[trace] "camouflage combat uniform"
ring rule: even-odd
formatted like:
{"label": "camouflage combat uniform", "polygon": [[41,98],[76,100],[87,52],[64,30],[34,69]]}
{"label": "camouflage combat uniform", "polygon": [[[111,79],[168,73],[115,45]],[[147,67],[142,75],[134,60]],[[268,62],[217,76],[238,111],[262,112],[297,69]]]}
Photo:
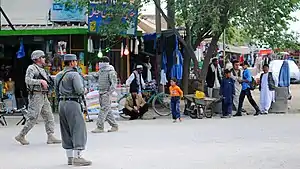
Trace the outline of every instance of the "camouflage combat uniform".
{"label": "camouflage combat uniform", "polygon": [[[37,120],[40,113],[45,122],[45,127],[48,138],[47,143],[50,144],[61,143],[61,141],[57,139],[53,136],[54,132],[54,118],[51,107],[50,103],[47,96],[48,90],[42,89],[41,82],[42,79],[41,76],[45,78],[49,82],[51,77],[47,75],[49,74],[42,67],[34,63],[28,67],[26,72],[25,81],[29,91],[28,102],[28,110],[27,119],[26,123],[20,133],[15,139],[24,145],[28,145],[30,143],[24,138],[27,134],[33,127],[37,122]],[[45,56],[43,51],[37,51],[32,52],[32,61],[39,58]]]}
{"label": "camouflage combat uniform", "polygon": [[96,73],[92,74],[92,76],[89,75],[88,78],[93,78],[97,79],[98,83],[99,91],[99,102],[101,107],[101,111],[98,115],[97,124],[97,128],[91,132],[95,133],[99,133],[104,132],[104,123],[107,119],[107,121],[110,125],[112,128],[107,131],[112,132],[119,130],[118,129],[118,125],[112,113],[111,108],[111,94],[116,90],[117,80],[117,76],[116,71],[115,71],[113,66],[108,63],[100,63],[100,70]]}

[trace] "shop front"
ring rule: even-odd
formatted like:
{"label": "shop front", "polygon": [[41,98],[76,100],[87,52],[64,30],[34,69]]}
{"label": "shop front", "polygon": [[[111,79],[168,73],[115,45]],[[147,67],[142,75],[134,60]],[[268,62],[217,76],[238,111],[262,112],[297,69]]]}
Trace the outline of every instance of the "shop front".
{"label": "shop front", "polygon": [[[22,95],[26,98],[27,96],[27,89],[25,83],[25,76],[27,67],[32,63],[30,56],[33,50],[44,50],[47,56],[48,69],[51,74],[55,74],[62,69],[61,55],[64,53],[73,53],[79,56],[81,65],[84,65],[84,61],[89,58],[84,57],[85,51],[86,50],[85,45],[87,32],[86,28],[68,28],[54,29],[40,28],[38,29],[27,29],[12,31],[14,30],[0,30],[0,65],[1,73],[0,75],[1,81],[7,82],[10,78],[14,83],[14,93],[17,99],[23,102]],[[23,105],[23,103],[18,104],[18,108]]]}

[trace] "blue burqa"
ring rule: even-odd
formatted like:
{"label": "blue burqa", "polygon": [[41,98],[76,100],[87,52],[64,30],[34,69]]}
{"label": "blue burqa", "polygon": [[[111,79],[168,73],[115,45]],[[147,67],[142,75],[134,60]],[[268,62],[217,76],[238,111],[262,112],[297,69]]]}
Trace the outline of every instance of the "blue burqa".
{"label": "blue burqa", "polygon": [[176,61],[174,65],[172,66],[171,73],[171,77],[173,78],[177,78],[175,79],[180,80],[182,79],[183,71],[183,58],[181,53],[178,48],[178,40],[176,36],[175,51],[174,50],[173,55],[175,55]]}
{"label": "blue burqa", "polygon": [[289,65],[287,60],[285,60],[282,65],[280,71],[278,81],[278,86],[281,87],[289,87],[290,85],[290,72]]}

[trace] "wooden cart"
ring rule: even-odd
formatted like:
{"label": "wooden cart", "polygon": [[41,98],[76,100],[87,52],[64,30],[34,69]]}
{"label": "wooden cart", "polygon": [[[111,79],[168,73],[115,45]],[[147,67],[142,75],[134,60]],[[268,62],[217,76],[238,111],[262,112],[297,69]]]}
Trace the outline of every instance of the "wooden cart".
{"label": "wooden cart", "polygon": [[193,94],[191,95],[185,95],[184,97],[185,103],[185,107],[184,111],[187,116],[188,114],[191,118],[195,119],[196,118],[201,119],[204,117],[208,118],[212,118],[213,114],[213,109],[212,109],[216,103],[218,103],[223,99],[221,98],[214,98],[206,97],[202,99],[195,98],[195,95]]}

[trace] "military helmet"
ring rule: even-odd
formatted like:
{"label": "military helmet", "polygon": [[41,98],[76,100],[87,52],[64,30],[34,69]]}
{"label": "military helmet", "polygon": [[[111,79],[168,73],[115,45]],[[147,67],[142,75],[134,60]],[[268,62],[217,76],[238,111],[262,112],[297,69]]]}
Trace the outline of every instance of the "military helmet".
{"label": "military helmet", "polygon": [[43,56],[45,56],[45,53],[41,50],[36,50],[32,52],[31,57],[32,60],[38,59]]}
{"label": "military helmet", "polygon": [[64,56],[64,61],[73,61],[77,60],[77,56],[74,54],[67,54],[65,55]]}

